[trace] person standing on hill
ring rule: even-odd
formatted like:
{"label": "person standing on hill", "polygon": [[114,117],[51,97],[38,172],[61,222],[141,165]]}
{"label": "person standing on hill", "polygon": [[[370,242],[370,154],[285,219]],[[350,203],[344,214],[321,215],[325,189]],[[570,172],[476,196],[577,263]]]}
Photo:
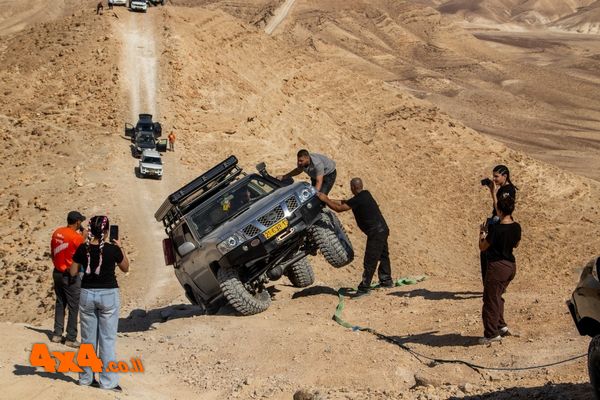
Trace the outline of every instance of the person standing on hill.
{"label": "person standing on hill", "polygon": [[170,151],[174,151],[174,147],[176,138],[176,136],[172,130],[168,136],[169,148]]}
{"label": "person standing on hill", "polygon": [[350,183],[351,190],[355,197],[348,200],[331,200],[325,193],[319,192],[318,196],[328,207],[337,212],[352,210],[358,226],[367,236],[367,240],[364,258],[364,270],[361,281],[354,298],[360,297],[370,293],[372,279],[377,269],[380,286],[390,288],[394,286],[391,269],[388,244],[389,229],[377,203],[369,191],[364,190],[361,178],[353,178]]}
{"label": "person standing on hill", "polygon": [[479,237],[479,250],[486,253],[488,263],[484,281],[482,316],[484,331],[484,337],[479,340],[480,344],[488,344],[495,341],[500,341],[503,336],[510,335],[509,329],[504,319],[504,300],[502,296],[509,284],[514,279],[516,272],[516,262],[512,250],[518,246],[521,238],[521,226],[511,217],[515,207],[515,200],[510,196],[502,196],[497,202],[496,207],[499,219],[498,223],[490,225],[488,231],[481,229]]}
{"label": "person standing on hill", "polygon": [[70,277],[69,270],[73,262],[73,256],[78,248],[84,241],[82,223],[86,218],[78,211],[70,211],[67,216],[67,226],[56,229],[52,234],[50,246],[52,260],[54,266],[53,277],[54,289],[56,296],[54,326],[53,334],[51,341],[55,343],[62,342],[63,338],[64,323],[66,311],[68,306],[67,334],[65,344],[70,347],[78,347],[77,336],[77,324],[81,281],[79,276]]}
{"label": "person standing on hill", "polygon": [[103,10],[103,5],[102,1],[101,1],[97,3],[96,12],[97,15],[101,15]]}
{"label": "person standing on hill", "polygon": [[303,149],[297,152],[297,167],[285,175],[276,176],[280,180],[285,180],[304,172],[311,178],[311,183],[317,191],[325,194],[329,194],[335,182],[337,175],[335,162],[331,159],[323,155],[315,153],[309,153],[307,150]]}
{"label": "person standing on hill", "polygon": [[[487,183],[492,199],[493,205],[491,217],[487,218],[485,225],[485,229],[494,224],[498,223],[499,219],[498,212],[498,200],[509,196],[515,201],[517,188],[512,183],[510,177],[510,172],[507,166],[503,165],[497,165],[492,172],[493,180],[487,179],[483,180],[482,183]],[[480,252],[480,262],[482,279],[484,282],[487,265],[486,253],[484,252]]]}

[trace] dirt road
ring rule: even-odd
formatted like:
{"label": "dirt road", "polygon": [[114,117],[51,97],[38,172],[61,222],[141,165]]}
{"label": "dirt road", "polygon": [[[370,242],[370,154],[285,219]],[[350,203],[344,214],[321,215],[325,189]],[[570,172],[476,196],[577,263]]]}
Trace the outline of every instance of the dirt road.
{"label": "dirt road", "polygon": [[275,11],[274,15],[268,23],[265,28],[265,32],[270,35],[274,32],[274,31],[279,25],[286,17],[293,6],[296,0],[287,0]]}

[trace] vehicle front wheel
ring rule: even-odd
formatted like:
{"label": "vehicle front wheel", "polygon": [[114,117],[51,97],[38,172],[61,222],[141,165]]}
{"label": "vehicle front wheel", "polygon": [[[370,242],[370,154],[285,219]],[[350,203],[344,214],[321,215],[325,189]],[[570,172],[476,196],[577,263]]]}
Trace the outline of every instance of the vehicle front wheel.
{"label": "vehicle front wheel", "polygon": [[325,209],[320,215],[320,217],[310,229],[311,236],[314,241],[328,263],[335,268],[343,267],[353,261],[354,255],[353,247],[347,234],[341,223],[335,214],[329,210]]}
{"label": "vehicle front wheel", "polygon": [[217,273],[217,278],[224,296],[234,309],[243,315],[253,315],[264,311],[271,305],[271,299],[269,294],[265,289],[261,290],[257,290],[251,293],[240,280],[238,271],[233,268],[220,268]]}
{"label": "vehicle front wheel", "polygon": [[600,335],[596,335],[591,341],[589,345],[588,352],[588,371],[595,399],[600,400]]}

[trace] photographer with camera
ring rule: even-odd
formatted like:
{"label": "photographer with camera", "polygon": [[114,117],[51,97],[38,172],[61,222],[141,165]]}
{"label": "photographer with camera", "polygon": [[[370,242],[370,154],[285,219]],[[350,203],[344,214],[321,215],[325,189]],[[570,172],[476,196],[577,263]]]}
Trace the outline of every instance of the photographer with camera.
{"label": "photographer with camera", "polygon": [[[503,198],[510,197],[515,201],[517,188],[512,183],[510,179],[510,172],[507,166],[503,165],[496,165],[492,172],[492,179],[487,178],[481,179],[481,185],[489,188],[492,199],[493,205],[491,217],[487,218],[486,222],[483,224],[482,229],[487,232],[488,227],[499,222],[498,200]],[[485,275],[488,264],[485,251],[480,251],[480,257],[482,280],[485,280]]]}
{"label": "photographer with camera", "polygon": [[519,244],[522,232],[520,224],[513,220],[512,216],[515,206],[515,200],[510,195],[500,197],[496,205],[499,219],[498,223],[490,225],[487,231],[481,228],[479,236],[479,249],[487,255],[487,267],[484,281],[482,318],[484,329],[484,337],[479,340],[480,344],[488,344],[495,341],[500,341],[502,337],[510,335],[509,329],[504,319],[504,300],[502,296],[509,284],[514,279],[516,272],[516,263],[513,251]]}
{"label": "photographer with camera", "polygon": [[[110,226],[108,218],[104,216],[95,216],[90,218],[88,240],[78,248],[73,257],[73,263],[70,269],[70,274],[75,277],[81,267],[85,271],[81,284],[80,310],[81,332],[82,343],[92,344],[96,352],[104,365],[116,360],[115,349],[119,316],[120,300],[118,286],[114,270],[118,266],[121,271],[125,273],[129,271],[129,260],[121,248],[118,238],[118,231],[114,225]],[[84,371],[79,374],[79,384],[85,386],[91,385],[99,388],[120,391],[118,374],[113,372],[100,372],[98,382],[94,379],[94,375],[89,367],[83,367]],[[107,241],[110,229],[110,242]]]}

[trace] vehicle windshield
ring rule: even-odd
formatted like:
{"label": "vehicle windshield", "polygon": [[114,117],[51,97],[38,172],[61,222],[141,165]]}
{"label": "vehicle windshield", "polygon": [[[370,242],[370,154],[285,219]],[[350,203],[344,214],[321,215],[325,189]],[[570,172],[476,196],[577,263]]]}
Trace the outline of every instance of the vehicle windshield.
{"label": "vehicle windshield", "polygon": [[162,163],[161,158],[155,157],[144,157],[142,161],[144,163],[156,164],[161,165]]}
{"label": "vehicle windshield", "polygon": [[204,206],[193,214],[191,218],[191,223],[200,237],[205,236],[224,222],[242,212],[249,207],[250,204],[273,191],[275,187],[259,177],[254,177],[239,185],[235,185],[227,190],[223,191],[209,199]]}
{"label": "vehicle windshield", "polygon": [[154,137],[151,135],[140,135],[139,137],[138,135],[137,142],[140,144],[153,144],[154,142]]}
{"label": "vehicle windshield", "polygon": [[145,123],[139,123],[138,126],[138,130],[141,131],[153,131],[154,129],[154,125],[150,123],[151,124]]}

